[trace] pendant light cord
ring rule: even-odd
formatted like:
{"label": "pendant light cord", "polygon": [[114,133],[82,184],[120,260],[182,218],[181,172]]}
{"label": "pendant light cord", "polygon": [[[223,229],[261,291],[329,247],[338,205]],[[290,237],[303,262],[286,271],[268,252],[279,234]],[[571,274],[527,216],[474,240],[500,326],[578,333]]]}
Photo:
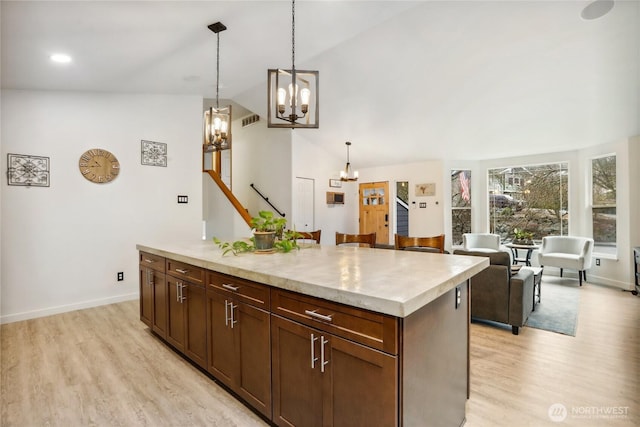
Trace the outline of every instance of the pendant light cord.
{"label": "pendant light cord", "polygon": [[216,109],[219,109],[219,61],[220,57],[219,54],[219,50],[220,42],[219,37],[219,33],[220,32],[216,33],[217,39],[217,54],[216,58],[217,62],[216,73]]}

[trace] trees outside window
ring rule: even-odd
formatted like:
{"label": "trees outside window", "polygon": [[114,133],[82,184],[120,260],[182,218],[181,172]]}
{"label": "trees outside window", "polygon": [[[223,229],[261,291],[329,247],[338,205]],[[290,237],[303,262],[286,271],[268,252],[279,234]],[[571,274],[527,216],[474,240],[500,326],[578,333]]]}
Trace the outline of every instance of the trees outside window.
{"label": "trees outside window", "polygon": [[554,163],[550,164],[490,169],[488,172],[490,232],[499,234],[502,240],[512,241],[515,229],[533,233],[533,240],[540,240],[547,235],[566,235],[568,231],[569,214],[568,209],[568,163]]}
{"label": "trees outside window", "polygon": [[594,250],[595,252],[616,254],[616,234],[616,155],[608,155],[606,156],[592,159],[591,167],[592,187],[591,214],[592,212],[592,235],[595,243]]}
{"label": "trees outside window", "polygon": [[471,170],[451,170],[451,195],[452,217],[452,245],[462,245],[462,234],[471,232]]}

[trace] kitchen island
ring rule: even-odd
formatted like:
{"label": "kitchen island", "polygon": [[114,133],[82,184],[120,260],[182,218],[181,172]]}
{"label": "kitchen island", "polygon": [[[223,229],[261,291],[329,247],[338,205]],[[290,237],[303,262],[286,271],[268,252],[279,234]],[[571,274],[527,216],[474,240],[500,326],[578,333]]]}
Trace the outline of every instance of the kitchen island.
{"label": "kitchen island", "polygon": [[229,388],[252,408],[276,425],[355,425],[458,426],[464,423],[468,388],[469,278],[488,266],[487,258],[343,246],[315,246],[290,253],[226,255],[210,240],[177,243],[139,244],[141,319],[160,337]]}

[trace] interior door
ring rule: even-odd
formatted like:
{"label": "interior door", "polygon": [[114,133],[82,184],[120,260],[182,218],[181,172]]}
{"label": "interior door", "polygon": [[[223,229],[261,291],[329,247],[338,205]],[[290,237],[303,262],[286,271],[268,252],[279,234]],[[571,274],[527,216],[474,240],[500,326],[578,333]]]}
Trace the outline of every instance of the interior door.
{"label": "interior door", "polygon": [[362,234],[376,233],[376,244],[389,244],[389,189],[388,182],[383,182],[363,183],[359,185],[359,214],[360,222],[359,233]]}
{"label": "interior door", "polygon": [[295,210],[293,214],[293,223],[290,227],[295,227],[295,230],[300,231],[314,231],[314,192],[315,180],[307,178],[296,177],[295,184],[296,188],[295,197]]}

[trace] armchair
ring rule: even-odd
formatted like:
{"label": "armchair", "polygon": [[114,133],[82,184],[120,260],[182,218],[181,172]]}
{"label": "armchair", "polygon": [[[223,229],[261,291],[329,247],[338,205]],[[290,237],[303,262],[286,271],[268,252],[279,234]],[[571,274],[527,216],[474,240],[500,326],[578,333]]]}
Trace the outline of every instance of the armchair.
{"label": "armchair", "polygon": [[586,270],[591,267],[594,242],[591,238],[571,236],[547,236],[542,238],[542,243],[538,253],[538,260],[541,267],[547,266],[551,266],[560,268],[560,277],[562,277],[564,268],[574,269],[578,271],[579,281],[580,286],[582,286],[583,277],[586,282]]}
{"label": "armchair", "polygon": [[471,297],[471,317],[503,323],[511,325],[513,334],[518,336],[520,327],[524,325],[533,309],[534,276],[531,270],[522,269],[515,275],[511,275],[511,259],[509,253],[501,251],[491,252],[455,250],[454,255],[484,256],[490,258],[490,266],[470,279]]}
{"label": "armchair", "polygon": [[463,233],[463,249],[467,251],[486,252],[500,251],[500,237],[498,234],[484,233]]}

